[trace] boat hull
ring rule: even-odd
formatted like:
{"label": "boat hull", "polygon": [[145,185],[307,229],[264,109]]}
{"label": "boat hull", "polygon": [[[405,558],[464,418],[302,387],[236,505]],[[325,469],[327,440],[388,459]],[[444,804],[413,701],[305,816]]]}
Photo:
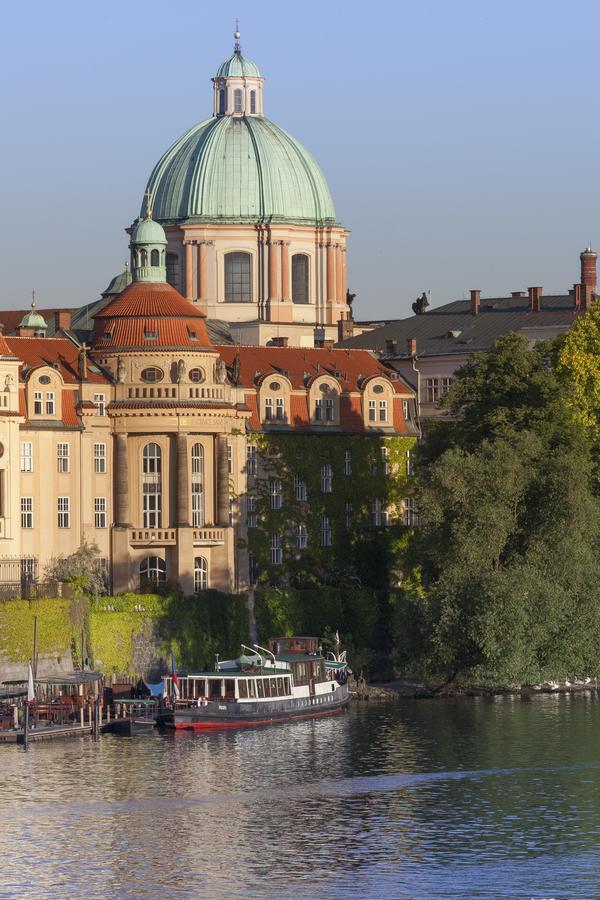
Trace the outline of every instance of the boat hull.
{"label": "boat hull", "polygon": [[281,723],[295,720],[328,716],[341,712],[349,699],[348,685],[341,685],[328,694],[302,698],[280,698],[269,701],[258,702],[212,701],[200,706],[187,707],[175,710],[167,717],[163,717],[161,724],[176,730],[201,730],[221,728],[234,728]]}

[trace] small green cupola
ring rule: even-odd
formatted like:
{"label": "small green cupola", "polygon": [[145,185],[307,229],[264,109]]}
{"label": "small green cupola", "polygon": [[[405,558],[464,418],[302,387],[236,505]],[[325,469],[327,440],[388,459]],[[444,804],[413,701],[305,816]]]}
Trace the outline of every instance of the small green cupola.
{"label": "small green cupola", "polygon": [[163,227],[152,218],[152,192],[146,191],[146,208],[145,217],[139,220],[133,229],[130,244],[133,281],[162,283],[166,282],[166,252],[167,240]]}
{"label": "small green cupola", "polygon": [[35,289],[32,293],[31,311],[26,314],[20,322],[19,328],[33,329],[34,335],[36,337],[45,337],[48,326],[42,315],[36,310],[35,295]]}

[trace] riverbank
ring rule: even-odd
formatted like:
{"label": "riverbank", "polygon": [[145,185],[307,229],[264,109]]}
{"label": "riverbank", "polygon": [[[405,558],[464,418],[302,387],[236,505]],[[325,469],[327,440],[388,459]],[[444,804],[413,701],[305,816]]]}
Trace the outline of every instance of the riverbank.
{"label": "riverbank", "polygon": [[462,685],[450,684],[441,686],[416,680],[406,679],[399,679],[381,684],[366,684],[364,680],[354,688],[353,680],[353,690],[357,699],[390,701],[404,698],[417,699],[497,696],[502,695],[518,695],[525,698],[540,694],[592,693],[598,695],[599,681],[596,677],[562,682],[544,682],[533,685],[486,686],[478,685]]}

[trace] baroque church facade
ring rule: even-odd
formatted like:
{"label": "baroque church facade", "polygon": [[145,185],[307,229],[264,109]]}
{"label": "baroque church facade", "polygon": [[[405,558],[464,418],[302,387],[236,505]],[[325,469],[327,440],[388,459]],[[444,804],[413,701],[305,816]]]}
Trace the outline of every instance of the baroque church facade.
{"label": "baroque church facade", "polygon": [[[365,504],[355,504],[356,524],[385,527],[392,517],[409,524],[407,500],[387,501],[377,467],[381,456],[384,477],[393,475],[388,450],[399,437],[408,449],[417,432],[414,392],[400,376],[384,368],[369,352],[334,349],[340,321],[346,321],[346,231],[338,222],[326,181],[316,162],[300,144],[263,116],[263,77],[236,44],[233,55],[216,71],[212,117],[189,131],[166,152],[150,176],[140,217],[130,229],[131,272],[118,277],[92,310],[58,310],[46,317],[34,307],[15,325],[13,313],[0,313],[5,332],[0,339],[0,585],[40,581],[51,558],[74,552],[84,540],[96,545],[112,592],[143,589],[149,583],[174,582],[187,594],[210,586],[225,591],[244,590],[260,576],[250,533],[264,532],[266,553],[260,565],[281,566],[286,555],[297,557],[311,546],[326,554],[353,526],[346,501],[343,523],[327,505],[339,480],[352,485],[352,454],[355,460],[354,495],[366,482],[356,460],[368,458],[356,442],[369,441],[371,489],[364,490]],[[306,459],[319,447],[320,478],[310,499],[299,473],[289,468],[289,485],[273,474],[272,460],[282,452],[281,441],[301,436]],[[277,519],[287,496],[320,505],[318,523],[309,531],[298,506],[288,520]]]}

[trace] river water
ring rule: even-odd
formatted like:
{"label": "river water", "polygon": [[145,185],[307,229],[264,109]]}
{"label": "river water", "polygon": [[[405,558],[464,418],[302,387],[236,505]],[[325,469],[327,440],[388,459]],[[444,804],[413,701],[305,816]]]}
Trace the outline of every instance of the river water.
{"label": "river water", "polygon": [[28,749],[0,745],[1,814],[0,823],[0,897],[326,897],[447,898],[457,897],[600,898],[600,703],[590,696],[537,696],[528,702],[515,698],[402,701],[392,705],[357,704],[340,716],[268,727],[191,735],[151,733],[132,738],[108,736],[34,744]]}

